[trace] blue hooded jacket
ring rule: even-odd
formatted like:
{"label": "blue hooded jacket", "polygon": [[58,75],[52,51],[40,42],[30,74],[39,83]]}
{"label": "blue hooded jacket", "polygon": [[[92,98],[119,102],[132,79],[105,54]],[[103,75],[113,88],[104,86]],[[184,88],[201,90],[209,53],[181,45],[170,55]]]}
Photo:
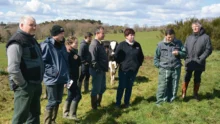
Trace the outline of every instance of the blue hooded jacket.
{"label": "blue hooded jacket", "polygon": [[52,37],[48,37],[45,41],[40,44],[42,51],[42,56],[45,66],[45,70],[44,77],[43,82],[44,80],[45,85],[49,85],[64,84],[68,82],[69,78],[69,72],[68,67],[69,69],[68,62],[68,54],[66,50],[65,45],[60,43],[55,42],[55,41]]}

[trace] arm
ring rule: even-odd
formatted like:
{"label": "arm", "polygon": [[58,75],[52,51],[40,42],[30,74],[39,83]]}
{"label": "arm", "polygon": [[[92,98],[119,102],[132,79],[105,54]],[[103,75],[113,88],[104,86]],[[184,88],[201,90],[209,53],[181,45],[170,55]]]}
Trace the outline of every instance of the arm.
{"label": "arm", "polygon": [[114,57],[117,63],[119,64],[124,60],[125,56],[125,52],[123,50],[122,46],[122,42],[120,43],[119,44],[116,49],[115,52]]}
{"label": "arm", "polygon": [[21,58],[22,54],[23,50],[22,52],[22,47],[20,45],[16,44],[12,44],[8,47],[7,51],[8,63],[8,71],[10,79],[10,80],[14,80],[12,81],[17,85],[21,87],[26,87],[27,84],[24,78],[20,69]]}
{"label": "arm", "polygon": [[179,57],[182,59],[184,59],[186,56],[186,50],[182,43],[181,44],[181,40],[179,46],[180,44],[180,50],[178,52]]}
{"label": "arm", "polygon": [[141,66],[144,60],[144,55],[140,44],[139,43],[140,49],[139,58],[138,58],[140,63],[140,67]]}
{"label": "arm", "polygon": [[155,53],[154,60],[154,65],[158,68],[159,68],[160,58],[160,53],[161,55],[160,50],[157,46]]}
{"label": "arm", "polygon": [[98,59],[97,54],[98,50],[96,45],[92,44],[94,45],[90,45],[89,47],[89,51],[91,55],[91,61],[92,67],[96,69],[96,70],[100,70],[100,68],[97,62],[97,57]]}
{"label": "arm", "polygon": [[205,60],[212,52],[212,47],[211,43],[210,38],[208,38],[205,46],[205,50],[201,56],[199,56],[199,58],[200,60],[199,59],[200,62]]}
{"label": "arm", "polygon": [[86,62],[85,58],[83,57],[85,57],[84,53],[85,49],[83,45],[81,43],[79,51],[79,55],[81,58],[81,62],[84,63]]}

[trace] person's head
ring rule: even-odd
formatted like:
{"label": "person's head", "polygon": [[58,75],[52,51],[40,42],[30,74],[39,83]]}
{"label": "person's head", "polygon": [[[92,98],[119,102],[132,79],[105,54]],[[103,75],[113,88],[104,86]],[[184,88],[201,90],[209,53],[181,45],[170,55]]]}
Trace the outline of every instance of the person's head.
{"label": "person's head", "polygon": [[73,49],[78,49],[78,39],[77,38],[73,36],[69,36],[65,41],[65,45],[68,52],[69,52]]}
{"label": "person's head", "polygon": [[89,32],[86,32],[84,36],[84,38],[86,41],[87,42],[91,42],[93,34]]}
{"label": "person's head", "polygon": [[19,23],[19,28],[26,33],[32,35],[34,35],[36,30],[36,20],[31,16],[22,16]]}
{"label": "person's head", "polygon": [[202,26],[201,23],[197,20],[193,22],[192,25],[192,29],[194,33],[199,33]]}
{"label": "person's head", "polygon": [[173,41],[175,37],[175,33],[173,29],[166,29],[165,32],[165,36],[166,42],[172,42]]}
{"label": "person's head", "polygon": [[62,42],[64,38],[64,28],[58,25],[54,25],[50,31],[52,37],[58,42]]}
{"label": "person's head", "polygon": [[132,43],[134,40],[135,35],[135,31],[131,28],[126,28],[124,32],[124,35],[127,40]]}
{"label": "person's head", "polygon": [[99,40],[103,40],[105,36],[104,31],[104,27],[100,26],[99,25],[96,29],[95,34],[95,39]]}

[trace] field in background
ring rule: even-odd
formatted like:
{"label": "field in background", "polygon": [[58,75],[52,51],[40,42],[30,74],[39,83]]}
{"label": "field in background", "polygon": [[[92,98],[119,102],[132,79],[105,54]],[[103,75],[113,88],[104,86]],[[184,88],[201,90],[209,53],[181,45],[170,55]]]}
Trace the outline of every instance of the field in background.
{"label": "field in background", "polygon": [[[156,45],[159,40],[155,37],[160,32],[142,32],[136,34],[136,40],[141,43],[145,56],[144,64],[140,69],[137,77],[135,81],[132,93],[131,100],[131,107],[127,109],[115,109],[114,105],[118,80],[116,80],[116,84],[114,86],[110,86],[110,82],[109,73],[107,73],[107,89],[103,97],[102,108],[96,111],[91,111],[90,100],[90,94],[83,94],[79,106],[78,113],[78,117],[81,118],[81,124],[115,124],[119,123],[132,124],[197,124],[218,124],[220,121],[220,103],[220,56],[220,51],[214,51],[212,55],[208,58],[207,63],[206,71],[203,73],[201,87],[199,92],[201,97],[200,103],[193,99],[192,93],[193,82],[189,83],[189,88],[187,93],[187,97],[186,101],[182,101],[179,97],[181,93],[181,85],[182,79],[185,73],[183,67],[179,86],[178,97],[173,103],[166,103],[159,107],[155,106],[156,97],[158,69],[153,66],[153,56]],[[13,92],[9,90],[8,85],[7,76],[1,76],[0,79],[1,88],[0,93],[0,123],[5,124],[9,124],[12,117],[13,111]],[[62,111],[63,101],[58,112],[57,123],[62,124],[70,124],[74,123],[72,120],[62,119]],[[116,40],[120,41],[124,40],[123,34],[111,34],[106,36],[105,40]],[[43,123],[43,116],[46,103],[47,105],[47,100],[42,99],[41,104],[41,123]],[[0,53],[0,57],[5,57],[5,53],[4,44],[0,44],[1,51]],[[0,61],[0,66],[5,67],[7,61]],[[64,101],[66,98],[67,93],[65,89],[63,100]],[[91,89],[91,83],[90,86]]]}

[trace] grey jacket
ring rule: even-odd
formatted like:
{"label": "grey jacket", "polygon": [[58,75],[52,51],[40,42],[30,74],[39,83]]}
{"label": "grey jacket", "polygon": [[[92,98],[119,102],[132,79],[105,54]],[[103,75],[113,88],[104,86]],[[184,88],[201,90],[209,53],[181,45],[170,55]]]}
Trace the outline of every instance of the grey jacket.
{"label": "grey jacket", "polygon": [[99,70],[106,72],[108,71],[108,59],[107,54],[105,50],[105,48],[98,40],[94,39],[91,43],[89,47],[89,51],[91,55],[91,68],[95,69],[97,71],[101,71]]}
{"label": "grey jacket", "polygon": [[210,39],[210,37],[206,34],[204,29],[202,27],[199,33],[200,34],[192,34],[189,36],[187,38],[184,46],[185,46],[187,54],[186,56],[185,63],[186,70],[196,70],[205,71],[206,58],[212,53],[212,47]]}
{"label": "grey jacket", "polygon": [[82,64],[87,63],[91,63],[91,56],[89,50],[89,42],[88,44],[85,40],[81,40],[83,41],[80,43],[79,55],[81,59]]}
{"label": "grey jacket", "polygon": [[36,40],[33,37],[33,36],[26,33],[19,29],[9,40],[6,45],[8,61],[8,67],[9,77],[10,89],[15,90],[18,86],[22,87],[26,87],[27,83],[32,83],[39,84],[42,82],[44,71],[44,65],[42,60],[42,56],[40,47]]}

